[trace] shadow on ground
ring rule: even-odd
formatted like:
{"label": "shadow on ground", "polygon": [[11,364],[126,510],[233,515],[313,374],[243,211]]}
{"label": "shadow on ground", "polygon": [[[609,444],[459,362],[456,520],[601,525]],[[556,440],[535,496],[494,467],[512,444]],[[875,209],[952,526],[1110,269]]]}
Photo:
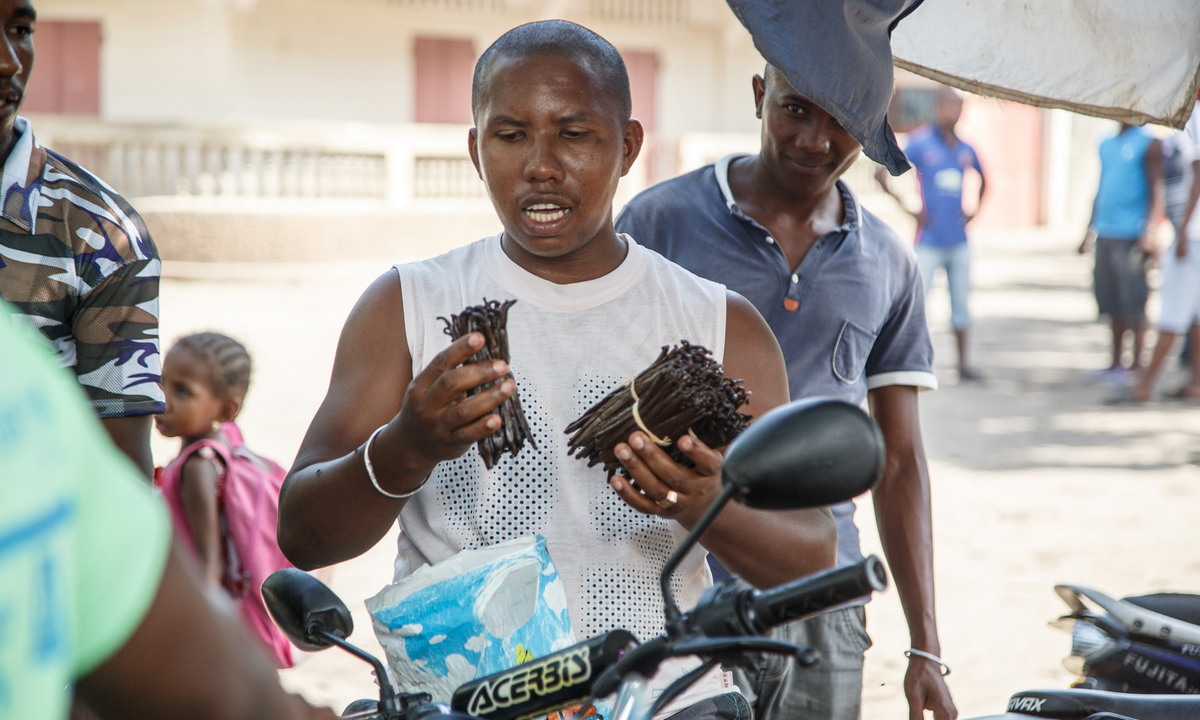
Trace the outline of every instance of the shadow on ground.
{"label": "shadow on ground", "polygon": [[[1077,256],[1069,247],[1049,245],[1044,235],[1032,234],[1016,238],[1006,237],[1002,248],[985,238],[976,248],[971,345],[975,364],[987,375],[984,382],[956,383],[952,334],[937,327],[948,311],[943,289],[935,282],[928,301],[941,389],[921,397],[926,446],[931,459],[980,470],[1007,470],[1041,468],[1154,469],[1200,462],[1194,439],[1200,435],[1200,404],[1177,401],[1144,405],[1110,404],[1121,387],[1099,382],[1095,371],[1108,363],[1109,334],[1106,326],[1097,319],[1090,289],[1090,258]],[[1161,382],[1168,391],[1180,383],[1181,370],[1173,366]]]}

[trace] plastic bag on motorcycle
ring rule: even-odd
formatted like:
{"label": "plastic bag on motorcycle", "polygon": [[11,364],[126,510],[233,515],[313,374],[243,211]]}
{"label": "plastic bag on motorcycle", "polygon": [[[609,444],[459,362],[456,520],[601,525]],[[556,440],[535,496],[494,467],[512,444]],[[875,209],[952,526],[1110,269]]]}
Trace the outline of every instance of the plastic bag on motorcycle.
{"label": "plastic bag on motorcycle", "polygon": [[455,689],[462,684],[569,646],[576,642],[567,607],[565,590],[547,551],[544,538],[529,536],[481,549],[464,551],[440,563],[421,567],[406,578],[389,585],[366,602],[376,634],[399,686],[410,692],[430,692],[434,701],[449,702]]}

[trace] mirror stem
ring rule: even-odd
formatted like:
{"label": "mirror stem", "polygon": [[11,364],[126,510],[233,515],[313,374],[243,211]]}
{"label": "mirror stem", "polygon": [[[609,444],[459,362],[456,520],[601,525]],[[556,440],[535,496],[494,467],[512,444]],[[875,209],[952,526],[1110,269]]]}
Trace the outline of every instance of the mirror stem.
{"label": "mirror stem", "polygon": [[371,664],[377,677],[380,690],[380,701],[379,708],[381,716],[387,718],[397,717],[401,711],[401,705],[385,669],[381,661],[365,651],[351,644],[339,636],[321,628],[311,628],[310,632],[345,650],[355,656]]}
{"label": "mirror stem", "polygon": [[738,489],[734,483],[725,483],[721,493],[695,525],[684,540],[678,546],[663,568],[660,575],[660,584],[664,602],[665,627],[669,635],[673,637],[684,633],[684,629],[681,625],[682,615],[671,590],[670,581],[672,575],[686,554],[698,543],[700,538],[707,530],[715,518]]}

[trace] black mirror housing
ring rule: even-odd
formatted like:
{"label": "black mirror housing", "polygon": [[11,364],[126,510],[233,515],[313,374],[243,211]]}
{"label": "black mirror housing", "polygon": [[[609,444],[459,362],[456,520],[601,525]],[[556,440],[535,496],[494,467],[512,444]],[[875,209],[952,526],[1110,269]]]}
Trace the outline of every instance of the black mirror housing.
{"label": "black mirror housing", "polygon": [[284,568],[273,573],[264,581],[261,592],[270,615],[293,643],[302,650],[312,652],[326,648],[335,643],[320,634],[322,630],[344,640],[353,630],[353,621],[350,611],[335,593],[322,582],[309,574],[294,568]]}
{"label": "black mirror housing", "polygon": [[736,486],[734,499],[747,506],[762,509],[796,509],[831,505],[851,499],[871,489],[882,476],[885,452],[883,436],[877,425],[862,408],[848,402],[827,398],[811,398],[778,407],[760,417],[730,445],[726,453],[722,473],[723,483]]}

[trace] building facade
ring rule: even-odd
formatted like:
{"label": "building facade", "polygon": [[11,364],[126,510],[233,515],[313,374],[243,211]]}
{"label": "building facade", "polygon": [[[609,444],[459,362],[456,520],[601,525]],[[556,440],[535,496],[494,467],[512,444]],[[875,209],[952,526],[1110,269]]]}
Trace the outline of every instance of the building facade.
{"label": "building facade", "polygon": [[[396,215],[428,220],[430,232],[439,232],[437,217],[475,218],[479,229],[489,226],[490,210],[466,153],[471,74],[476,56],[502,32],[522,22],[557,17],[578,21],[610,39],[627,58],[636,115],[647,128],[648,144],[617,198],[620,202],[645,186],[736,150],[752,151],[758,146],[750,79],[763,65],[750,37],[723,2],[710,0],[38,0],[37,63],[25,109],[45,143],[81,161],[136,201],[153,225],[166,222],[165,255],[196,246],[182,217],[250,216],[302,210],[310,224],[371,216],[388,228]],[[981,224],[1031,224],[1074,220],[1090,188],[1074,187],[1074,149],[1085,121],[997,100],[969,98],[961,129],[984,157],[991,185]],[[892,208],[874,196],[870,162],[862,159],[850,176],[867,203],[886,215]],[[896,86],[918,98],[927,81],[901,73]]]}

